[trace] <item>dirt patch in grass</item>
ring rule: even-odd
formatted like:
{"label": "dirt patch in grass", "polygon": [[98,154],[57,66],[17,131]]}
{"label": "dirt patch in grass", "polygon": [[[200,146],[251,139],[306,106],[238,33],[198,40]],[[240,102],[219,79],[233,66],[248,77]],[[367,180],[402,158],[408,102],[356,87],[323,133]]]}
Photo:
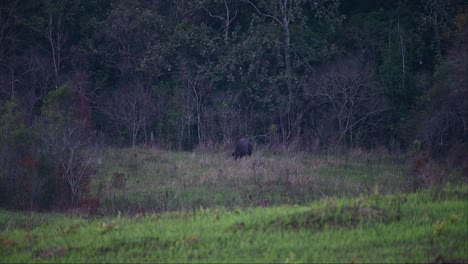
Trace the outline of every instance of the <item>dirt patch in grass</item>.
{"label": "dirt patch in grass", "polygon": [[284,229],[290,230],[311,229],[316,229],[321,230],[326,227],[354,227],[361,223],[369,223],[382,222],[387,219],[384,210],[376,207],[345,207],[333,211],[325,210],[321,211],[321,210],[312,211],[294,214],[285,218],[278,218],[271,221],[265,228]]}
{"label": "dirt patch in grass", "polygon": [[395,215],[388,212],[384,209],[373,206],[346,206],[339,208],[327,208],[317,209],[305,212],[296,213],[276,218],[270,221],[265,221],[260,227],[260,224],[249,225],[244,222],[234,223],[228,230],[232,232],[244,231],[250,229],[258,230],[259,229],[266,231],[271,230],[279,230],[298,231],[304,229],[312,229],[321,231],[326,228],[350,228],[355,227],[361,224],[386,223],[400,220]]}
{"label": "dirt patch in grass", "polygon": [[57,257],[63,257],[67,254],[67,250],[65,246],[61,246],[57,247],[49,248],[39,251],[37,254],[37,257],[43,259],[51,259]]}
{"label": "dirt patch in grass", "polygon": [[133,241],[120,241],[116,242],[111,246],[103,246],[98,248],[97,251],[100,254],[105,254],[109,252],[118,252],[122,250],[127,251],[135,248],[151,250],[162,250],[160,251],[166,250],[171,247],[176,245],[175,241],[162,240],[157,237],[144,237]]}

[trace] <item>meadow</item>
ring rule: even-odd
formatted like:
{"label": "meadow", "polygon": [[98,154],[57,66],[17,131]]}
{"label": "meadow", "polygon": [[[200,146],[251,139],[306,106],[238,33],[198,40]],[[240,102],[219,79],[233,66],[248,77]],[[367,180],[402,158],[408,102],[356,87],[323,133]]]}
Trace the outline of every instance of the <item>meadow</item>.
{"label": "meadow", "polygon": [[25,213],[0,211],[0,226],[2,231],[0,237],[0,262],[286,262],[455,262],[464,263],[468,260],[467,243],[467,188],[449,186],[440,191],[436,198],[429,190],[406,195],[362,195],[355,198],[325,198],[307,205],[288,205],[228,210],[220,207],[209,209],[201,207],[193,212],[188,211],[130,216],[117,215],[112,217],[85,218],[61,214]]}
{"label": "meadow", "polygon": [[[429,185],[414,175],[406,156],[391,155],[385,152],[354,151],[344,155],[316,155],[298,152],[275,152],[259,149],[252,157],[236,160],[230,158],[228,150],[213,151],[175,152],[135,148],[131,149],[106,149],[97,162],[98,166],[90,187],[88,199],[100,200],[98,208],[81,208],[64,213],[17,212],[0,210],[0,262],[328,262],[451,262],[466,263],[468,259],[468,186],[460,171],[454,168],[446,172],[444,184]],[[432,173],[443,172],[440,168],[430,167]]]}
{"label": "meadow", "polygon": [[407,164],[404,156],[389,155],[388,153],[356,151],[345,155],[315,155],[308,153],[288,151],[271,151],[258,148],[251,157],[235,160],[230,155],[230,150],[216,151],[175,152],[136,148],[134,149],[107,149],[103,154],[91,187],[91,196],[98,197],[102,204],[101,212],[105,214],[125,213],[134,209],[155,212],[175,211],[196,209],[202,206],[208,208],[219,206],[227,208],[265,206],[288,204],[306,204],[321,198],[330,197],[349,197],[376,192],[386,194],[412,191],[413,185],[412,178],[407,175]]}

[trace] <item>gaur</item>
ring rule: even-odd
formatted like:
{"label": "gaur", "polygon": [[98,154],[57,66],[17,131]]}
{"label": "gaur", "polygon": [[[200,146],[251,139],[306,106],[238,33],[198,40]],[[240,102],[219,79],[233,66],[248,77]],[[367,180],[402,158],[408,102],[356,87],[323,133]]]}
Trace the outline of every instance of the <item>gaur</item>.
{"label": "gaur", "polygon": [[233,155],[234,159],[241,158],[246,155],[251,156],[251,155],[253,151],[253,145],[251,141],[249,139],[245,138],[241,138],[237,143],[235,149],[236,150],[232,153],[232,157]]}

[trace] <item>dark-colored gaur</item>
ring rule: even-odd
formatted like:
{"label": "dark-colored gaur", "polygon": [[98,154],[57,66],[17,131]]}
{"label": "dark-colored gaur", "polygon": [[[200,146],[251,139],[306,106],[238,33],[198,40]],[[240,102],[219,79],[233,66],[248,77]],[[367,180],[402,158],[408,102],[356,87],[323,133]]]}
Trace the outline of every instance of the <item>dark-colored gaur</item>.
{"label": "dark-colored gaur", "polygon": [[235,149],[235,150],[232,154],[232,155],[234,158],[235,159],[241,158],[244,156],[251,156],[251,155],[253,151],[253,144],[249,139],[245,138],[241,138],[237,143]]}

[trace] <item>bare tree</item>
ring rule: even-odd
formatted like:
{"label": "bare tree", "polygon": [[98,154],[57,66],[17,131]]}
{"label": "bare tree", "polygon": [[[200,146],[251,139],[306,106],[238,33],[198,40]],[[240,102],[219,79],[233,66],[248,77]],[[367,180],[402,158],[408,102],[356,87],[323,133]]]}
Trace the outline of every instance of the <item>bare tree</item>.
{"label": "bare tree", "polygon": [[192,71],[189,66],[181,67],[182,90],[180,95],[184,102],[183,107],[182,124],[187,127],[190,139],[191,137],[191,131],[190,127],[194,124],[196,125],[196,138],[199,144],[206,144],[208,139],[209,126],[210,120],[208,120],[210,115],[207,106],[210,99],[210,95],[213,88],[213,83],[209,81],[204,73],[199,71]]}
{"label": "bare tree", "polygon": [[90,178],[94,170],[94,163],[97,157],[99,149],[97,139],[85,126],[82,122],[73,122],[64,127],[53,124],[47,125],[47,132],[43,134],[43,141],[48,147],[48,154],[52,157],[59,169],[59,174],[67,183],[70,189],[71,197],[70,197],[72,206],[76,206],[85,185],[89,183]]}
{"label": "bare tree", "polygon": [[50,92],[44,101],[42,109],[42,121],[39,127],[43,129],[40,135],[43,143],[45,147],[43,151],[45,155],[50,157],[57,172],[58,178],[68,185],[70,193],[70,199],[72,206],[76,206],[82,194],[87,191],[86,189],[94,170],[94,162],[98,154],[99,147],[98,138],[88,125],[89,119],[87,112],[89,108],[89,102],[84,94],[79,91],[76,86],[67,83],[56,90]]}
{"label": "bare tree", "polygon": [[124,126],[131,132],[131,139],[132,147],[136,146],[138,137],[141,131],[146,131],[146,129],[149,124],[150,119],[154,116],[155,107],[151,91],[148,87],[145,87],[140,81],[136,81],[131,84],[123,87],[115,92],[111,98],[104,105],[101,110],[112,119]]}
{"label": "bare tree", "polygon": [[14,82],[15,89],[14,93],[8,94],[17,101],[18,105],[25,116],[29,118],[29,124],[32,125],[34,119],[35,111],[37,111],[38,104],[40,104],[52,87],[55,78],[52,67],[49,60],[46,56],[41,56],[37,49],[30,49],[21,56],[15,57],[10,66],[14,73],[12,77],[12,82]]}
{"label": "bare tree", "polygon": [[216,108],[214,109],[218,118],[220,122],[220,127],[222,134],[224,143],[227,144],[234,142],[235,138],[235,128],[240,126],[241,122],[240,123],[241,116],[239,102],[239,98],[241,95],[242,91],[235,91],[223,93],[218,96],[214,98]]}
{"label": "bare tree", "polygon": [[203,8],[211,17],[219,19],[223,22],[224,26],[224,38],[226,42],[229,38],[229,33],[232,22],[236,19],[237,15],[237,9],[235,10],[234,15],[231,14],[231,10],[230,8],[227,0],[223,0],[225,11],[225,15],[217,15],[212,13],[208,8],[204,7]]}
{"label": "bare tree", "polygon": [[330,110],[326,115],[337,123],[338,134],[336,145],[341,144],[347,137],[349,144],[353,145],[356,140],[356,134],[363,128],[367,126],[378,126],[378,116],[384,109],[384,105],[377,95],[372,91],[373,85],[374,68],[370,65],[363,62],[356,57],[341,60],[322,66],[311,74],[308,87],[305,87],[305,95],[317,105],[328,105]]}

